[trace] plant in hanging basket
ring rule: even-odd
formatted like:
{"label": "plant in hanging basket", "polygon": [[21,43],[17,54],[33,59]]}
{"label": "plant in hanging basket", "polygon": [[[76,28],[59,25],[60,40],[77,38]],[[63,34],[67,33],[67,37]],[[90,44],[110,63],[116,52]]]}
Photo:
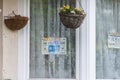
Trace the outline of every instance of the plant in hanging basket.
{"label": "plant in hanging basket", "polygon": [[64,26],[68,28],[72,28],[76,29],[76,28],[80,27],[80,26],[82,23],[86,15],[85,13],[84,15],[84,10],[83,10],[80,8],[72,8],[68,5],[65,6],[60,8],[60,14],[59,12],[61,22],[62,22]]}
{"label": "plant in hanging basket", "polygon": [[12,30],[19,30],[23,28],[27,23],[28,21],[28,17],[17,15],[13,12],[14,16],[5,16],[5,17],[4,21],[7,27]]}

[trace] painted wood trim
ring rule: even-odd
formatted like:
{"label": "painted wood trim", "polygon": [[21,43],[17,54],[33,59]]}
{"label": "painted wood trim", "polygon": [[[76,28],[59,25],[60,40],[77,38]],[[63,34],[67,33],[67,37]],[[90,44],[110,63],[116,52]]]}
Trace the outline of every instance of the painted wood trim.
{"label": "painted wood trim", "polygon": [[[2,41],[3,46],[2,44],[3,54],[3,79],[8,79],[17,80],[17,69],[18,59],[17,61],[18,55],[18,32],[16,31],[12,31],[5,26],[7,25],[5,25],[3,20],[2,27],[2,39],[3,43]],[[10,1],[6,0],[3,0],[3,18],[9,14],[14,10],[16,14],[18,11],[18,4],[17,0],[8,0]]]}
{"label": "painted wood trim", "polygon": [[[29,37],[29,28],[30,22],[29,24],[30,20],[30,18],[28,22],[28,23],[25,28],[19,31],[18,34],[18,80],[29,80],[29,45],[28,47],[29,44],[29,40],[30,42]],[[30,1],[31,0],[18,0],[18,12],[22,15],[30,17],[30,12],[29,14],[30,10],[29,11],[30,3],[29,5]]]}
{"label": "painted wood trim", "polygon": [[[80,46],[79,50],[80,48],[80,55],[79,53],[80,57],[80,62],[79,60],[80,68],[79,66],[80,70],[79,73],[80,71],[80,80],[87,80],[87,38],[88,40],[87,36],[88,22],[88,9],[87,11],[88,5],[87,4],[88,0],[80,0],[81,2],[81,4],[85,12],[86,16],[79,30],[79,36],[80,40],[79,38],[80,42],[79,45],[80,43],[79,47]],[[79,4],[78,2],[77,4]]]}
{"label": "painted wood trim", "polygon": [[120,79],[95,79],[98,80],[120,80]]}
{"label": "painted wood trim", "polygon": [[[89,50],[87,46],[88,41],[87,36],[88,38],[89,33],[85,33],[88,32],[88,26],[89,28],[88,23],[89,19],[87,17],[83,24],[81,28],[76,31],[78,31],[77,34],[79,34],[80,37],[76,39],[80,41],[80,43],[81,45],[82,43],[82,47],[80,44],[80,50],[78,51],[80,51],[79,58],[80,56],[83,57],[79,59],[82,61],[78,62],[80,61],[77,61],[81,67],[80,66],[80,70],[82,70],[80,74],[76,74],[79,75],[80,79],[82,80],[89,80],[89,78],[87,79],[87,71],[89,69],[87,66],[88,66],[87,63],[88,54],[87,56],[88,51],[86,50]],[[18,69],[19,69],[18,74],[18,80],[27,80],[25,79],[29,80],[29,67],[28,69],[27,63],[29,66],[28,62],[29,64],[29,61],[26,61],[26,57],[28,59],[27,55],[28,57],[29,55],[29,50],[26,51],[28,52],[24,51],[25,49],[25,44],[24,44],[26,40],[25,36],[28,35],[29,35],[29,28],[28,30],[24,29],[24,30],[19,31],[19,43],[18,41],[19,45],[19,49],[18,53],[19,51],[18,66],[19,64]],[[20,6],[24,7],[22,6],[24,5],[20,2],[27,2],[28,1],[29,3],[29,0],[25,1],[27,0],[19,0],[19,12],[22,14],[27,15],[29,16],[30,14],[29,13],[29,9],[22,8],[21,10]],[[84,8],[86,9],[86,13],[88,14],[88,7],[89,9],[88,3],[89,5],[88,0],[83,1],[83,0],[82,1],[83,7]],[[23,48],[22,46],[23,44],[24,46]],[[27,3],[23,4],[25,5]],[[83,40],[80,39],[84,38],[83,39]],[[26,73],[27,74],[27,78],[26,75]],[[29,4],[28,7],[30,6]],[[28,12],[26,12],[27,10]],[[26,65],[27,67],[25,67]],[[87,68],[88,68],[87,70],[86,69]],[[29,24],[28,25],[29,27]],[[22,45],[21,44],[22,42]],[[82,54],[84,55],[81,55]],[[21,65],[22,64],[24,65]],[[27,70],[27,73],[26,72]]]}
{"label": "painted wood trim", "polygon": [[33,79],[35,78],[31,79],[28,80],[80,80],[78,79],[51,79],[53,78],[49,79],[41,79],[43,78],[39,79]]}
{"label": "painted wood trim", "polygon": [[96,47],[96,42],[95,44],[96,40],[96,0],[88,0],[88,4],[87,2],[88,8],[87,6],[88,10],[87,8],[88,14],[87,12],[88,16],[88,24],[87,28],[88,26],[87,33],[87,39],[88,37],[87,42],[87,55],[88,53],[87,58],[87,80],[96,80],[96,70],[95,72],[96,68],[96,51],[95,53],[96,49],[95,51]]}
{"label": "painted wood trim", "polygon": [[2,73],[3,63],[3,57],[2,44],[2,27],[3,17],[1,16],[3,16],[2,12],[3,8],[3,0],[0,0],[0,80],[2,80],[2,75],[3,77]]}

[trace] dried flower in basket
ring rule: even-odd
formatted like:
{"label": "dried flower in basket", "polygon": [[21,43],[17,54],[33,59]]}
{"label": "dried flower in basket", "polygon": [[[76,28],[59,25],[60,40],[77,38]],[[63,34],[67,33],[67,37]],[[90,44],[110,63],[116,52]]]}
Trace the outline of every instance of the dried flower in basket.
{"label": "dried flower in basket", "polygon": [[62,7],[60,7],[60,11],[59,16],[60,14],[60,19],[63,24],[66,28],[71,28],[75,29],[79,27],[80,27],[80,26],[82,23],[86,15],[84,12],[84,10],[80,8],[72,8],[68,5]]}
{"label": "dried flower in basket", "polygon": [[60,13],[65,14],[84,14],[84,10],[80,8],[72,8],[68,5],[67,5],[63,7],[60,7]]}

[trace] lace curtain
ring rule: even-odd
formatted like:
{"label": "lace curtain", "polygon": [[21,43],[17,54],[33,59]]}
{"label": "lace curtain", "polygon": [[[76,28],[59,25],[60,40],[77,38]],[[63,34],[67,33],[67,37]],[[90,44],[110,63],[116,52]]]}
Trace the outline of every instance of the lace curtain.
{"label": "lace curtain", "polygon": [[[70,79],[76,77],[76,67],[75,58],[76,54],[75,49],[75,30],[71,29],[68,29],[64,27],[60,21],[59,16],[59,10],[60,6],[66,5],[75,6],[75,0],[30,0],[30,78],[66,78]],[[55,38],[57,37],[61,38],[65,37],[67,41],[66,40],[67,48],[67,53],[63,55],[58,55],[52,54],[44,55],[42,52],[41,46],[42,44],[42,38],[46,38],[44,37],[51,37]]]}

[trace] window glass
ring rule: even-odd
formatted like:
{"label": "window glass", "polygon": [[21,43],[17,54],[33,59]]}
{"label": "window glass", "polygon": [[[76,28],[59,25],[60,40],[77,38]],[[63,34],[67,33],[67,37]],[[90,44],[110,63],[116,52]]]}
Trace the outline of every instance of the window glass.
{"label": "window glass", "polygon": [[101,80],[105,79],[110,80],[117,80],[115,79],[119,80],[120,78],[120,46],[119,48],[120,40],[120,32],[119,34],[120,30],[120,0],[96,0],[96,5],[97,3],[96,8],[96,78]]}
{"label": "window glass", "polygon": [[[76,78],[76,59],[75,38],[75,29],[71,29],[65,28],[61,22],[60,21],[59,14],[59,10],[60,6],[68,5],[73,6],[75,6],[75,0],[30,0],[30,78],[62,78],[72,79]],[[62,47],[66,50],[62,51],[61,52]],[[47,50],[47,51],[44,50],[48,49]]]}

